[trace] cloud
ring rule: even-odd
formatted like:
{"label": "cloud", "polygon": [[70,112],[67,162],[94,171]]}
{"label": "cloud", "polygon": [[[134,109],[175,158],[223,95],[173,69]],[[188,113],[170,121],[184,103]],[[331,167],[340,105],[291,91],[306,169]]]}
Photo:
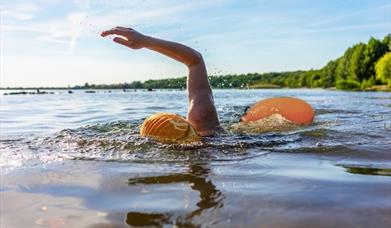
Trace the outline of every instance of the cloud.
{"label": "cloud", "polygon": [[[88,0],[74,0],[73,5],[69,5],[69,1],[49,0],[40,0],[35,2],[19,4],[12,6],[3,6],[8,8],[1,10],[1,17],[5,19],[14,18],[20,20],[25,20],[23,23],[11,20],[2,20],[3,22],[1,28],[2,37],[9,36],[7,31],[13,31],[22,32],[23,34],[24,43],[29,42],[46,42],[66,45],[64,53],[71,54],[76,45],[77,39],[81,36],[82,30],[82,22],[85,18],[87,14],[89,2]],[[50,7],[61,8],[64,4],[68,4],[65,11],[59,10],[60,13],[54,15],[50,15],[51,12]],[[35,14],[39,9],[42,13],[38,19]],[[38,7],[40,4],[42,8]]]}
{"label": "cloud", "polygon": [[[0,30],[2,55],[9,60],[11,55],[16,61],[5,64],[8,82],[16,81],[15,77],[20,77],[19,83],[23,82],[31,67],[43,65],[54,65],[49,69],[42,68],[33,73],[35,78],[49,78],[51,74],[62,75],[64,83],[79,80],[81,74],[90,81],[99,82],[99,77],[105,78],[103,72],[108,75],[107,80],[125,80],[129,72],[133,73],[138,80],[171,75],[181,75],[186,73],[179,64],[147,51],[141,51],[134,53],[101,39],[99,35],[100,31],[116,26],[130,26],[149,35],[184,43],[202,52],[208,64],[219,71],[230,70],[234,72],[263,71],[301,68],[319,66],[327,59],[333,58],[353,42],[364,40],[372,36],[381,36],[388,31],[387,15],[382,12],[391,6],[385,0],[381,3],[368,0],[362,1],[366,5],[354,4],[355,8],[346,8],[354,3],[345,3],[342,8],[339,1],[296,1],[292,3],[288,1],[271,1],[193,0],[116,0],[30,0],[20,4],[23,0],[11,0],[1,6],[1,23]],[[27,65],[33,55],[37,58],[33,64]],[[96,62],[102,54],[104,61]],[[127,71],[118,70],[110,72],[113,67]],[[313,58],[313,53],[317,53],[320,58]],[[48,61],[56,58],[61,58],[55,61]],[[27,66],[21,68],[21,62]],[[77,59],[84,56],[85,60]]]}
{"label": "cloud", "polygon": [[11,9],[1,10],[1,16],[7,17],[11,17],[15,19],[22,20],[29,20],[34,18],[35,17],[35,13],[41,9],[35,4],[30,2],[31,3],[22,3],[15,6]]}
{"label": "cloud", "polygon": [[38,0],[36,3],[20,4],[11,9],[7,9],[4,16],[9,17],[15,17],[27,19],[34,19],[34,14],[38,9],[37,4],[42,6],[41,12],[47,13],[48,7],[52,7],[61,8],[66,5],[68,10],[49,17],[45,16],[41,16],[40,20],[31,20],[27,23],[20,23],[6,24],[2,25],[2,30],[6,31],[10,30],[24,32],[33,32],[28,34],[32,40],[57,44],[67,45],[67,49],[64,53],[70,54],[74,49],[80,37],[97,37],[98,33],[102,30],[119,25],[128,26],[134,26],[143,30],[147,27],[159,23],[163,25],[178,20],[187,12],[218,4],[224,0],[219,0],[212,3],[208,1],[194,2],[181,1],[169,2],[160,0],[150,1],[130,1],[126,0],[119,2],[115,1],[97,0],[96,1],[82,0],[65,1],[63,0]]}
{"label": "cloud", "polygon": [[32,24],[24,25],[6,25],[2,26],[2,33],[5,33],[7,31],[17,31],[25,33],[25,39],[29,37],[28,39],[33,41],[54,43],[66,45],[67,52],[63,52],[69,54],[70,54],[75,47],[77,39],[81,36],[82,31],[82,27],[80,24],[83,17],[84,13],[80,12],[76,12],[68,15],[66,20],[57,20],[42,22],[37,22]]}
{"label": "cloud", "polygon": [[122,2],[114,1],[95,1],[91,2],[91,5],[86,22],[87,23],[100,29],[98,30],[118,25],[143,26],[150,26],[155,23],[165,24],[171,21],[180,21],[184,15],[189,12],[198,10],[204,7],[208,7],[222,2],[222,0],[210,2],[209,1],[185,2],[171,1],[173,2],[165,1],[120,1]]}
{"label": "cloud", "polygon": [[42,41],[47,41],[57,43],[62,43],[67,44],[69,48],[68,50],[68,54],[71,54],[75,47],[77,39],[81,36],[82,30],[81,24],[86,16],[86,12],[73,12],[67,15],[67,20],[59,22],[56,22],[46,34],[39,39]]}
{"label": "cloud", "polygon": [[338,24],[345,21],[352,19],[358,18],[360,17],[371,16],[378,13],[385,13],[390,12],[387,10],[391,7],[391,3],[371,8],[367,8],[360,10],[352,11],[348,13],[344,12],[344,13],[339,15],[335,15],[332,17],[326,17],[323,19],[312,22],[307,25],[307,27],[313,27],[326,26],[332,24]]}

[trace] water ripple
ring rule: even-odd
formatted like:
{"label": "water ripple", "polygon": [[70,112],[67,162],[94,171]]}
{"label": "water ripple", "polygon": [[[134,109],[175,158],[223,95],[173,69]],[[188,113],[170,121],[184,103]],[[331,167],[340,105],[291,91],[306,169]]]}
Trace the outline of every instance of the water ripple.
{"label": "water ripple", "polygon": [[[231,134],[212,138],[204,138],[202,142],[185,145],[166,145],[139,136],[139,126],[145,117],[156,112],[174,112],[182,115],[186,115],[186,96],[184,91],[157,91],[154,96],[146,92],[135,92],[130,95],[120,92],[92,94],[80,93],[76,96],[65,94],[42,96],[2,97],[2,105],[0,110],[2,139],[0,143],[0,166],[5,169],[22,166],[42,164],[65,159],[114,161],[123,162],[133,161],[156,162],[186,161],[190,160],[201,161],[230,161],[241,160],[270,153],[305,153],[332,156],[337,154],[336,159],[361,159],[364,155],[371,160],[373,157],[386,158],[386,146],[391,140],[389,129],[390,123],[386,117],[391,111],[385,104],[389,104],[389,95],[372,93],[348,93],[353,96],[349,101],[345,99],[346,93],[336,91],[274,90],[229,91],[217,90],[215,94],[216,104],[222,125],[228,129],[237,122],[248,106],[261,98],[273,96],[295,96],[307,100],[314,106],[316,114],[315,122],[311,126],[295,128],[288,128],[283,131],[273,131],[260,134],[246,134],[246,132],[235,132]],[[350,149],[368,145],[375,147],[371,151]]]}

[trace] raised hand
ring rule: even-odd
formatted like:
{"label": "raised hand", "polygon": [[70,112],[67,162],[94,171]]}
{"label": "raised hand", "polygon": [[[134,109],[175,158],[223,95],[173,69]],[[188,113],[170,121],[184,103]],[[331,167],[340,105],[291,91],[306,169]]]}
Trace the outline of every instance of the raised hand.
{"label": "raised hand", "polygon": [[144,47],[143,42],[145,40],[146,36],[142,34],[131,28],[120,27],[116,27],[109,30],[103,31],[101,34],[102,37],[105,37],[109,35],[118,35],[112,40],[115,42],[123,45],[133,49],[139,49]]}
{"label": "raised hand", "polygon": [[189,71],[187,85],[189,104],[187,119],[200,136],[209,136],[221,133],[222,129],[220,126],[216,110],[214,104],[212,91],[208,79],[205,64],[202,55],[195,50],[185,45],[176,42],[168,41],[144,35],[131,28],[119,27],[114,28],[103,32],[102,31],[101,36],[116,35],[113,41],[133,49],[146,48],[160,53],[176,60],[186,65]]}

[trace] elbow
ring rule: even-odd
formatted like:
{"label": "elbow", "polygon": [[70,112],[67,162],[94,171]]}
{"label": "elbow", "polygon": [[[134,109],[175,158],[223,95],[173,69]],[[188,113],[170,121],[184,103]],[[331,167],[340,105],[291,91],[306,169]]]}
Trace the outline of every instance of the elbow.
{"label": "elbow", "polygon": [[198,53],[200,52],[194,50],[194,53],[189,60],[187,64],[187,65],[189,68],[193,66],[197,65],[201,63],[203,63],[203,58],[201,54],[202,53]]}

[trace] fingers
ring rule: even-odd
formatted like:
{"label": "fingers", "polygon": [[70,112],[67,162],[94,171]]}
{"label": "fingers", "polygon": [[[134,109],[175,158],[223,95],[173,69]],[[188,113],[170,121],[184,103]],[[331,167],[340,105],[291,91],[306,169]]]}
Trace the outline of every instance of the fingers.
{"label": "fingers", "polygon": [[123,27],[119,26],[118,26],[114,28],[119,29],[129,30],[130,28]]}
{"label": "fingers", "polygon": [[130,43],[129,41],[123,38],[119,37],[116,37],[112,40],[115,42],[125,46],[129,47]]}
{"label": "fingers", "polygon": [[101,35],[103,37],[105,37],[109,35],[120,35],[124,36],[125,34],[125,32],[120,30],[114,29],[110,29],[112,30],[107,30],[102,32]]}
{"label": "fingers", "polygon": [[108,30],[102,32],[101,35],[103,37],[105,37],[109,35],[120,35],[125,36],[127,35],[129,31],[127,31],[124,29],[116,27],[117,28],[115,28]]}

